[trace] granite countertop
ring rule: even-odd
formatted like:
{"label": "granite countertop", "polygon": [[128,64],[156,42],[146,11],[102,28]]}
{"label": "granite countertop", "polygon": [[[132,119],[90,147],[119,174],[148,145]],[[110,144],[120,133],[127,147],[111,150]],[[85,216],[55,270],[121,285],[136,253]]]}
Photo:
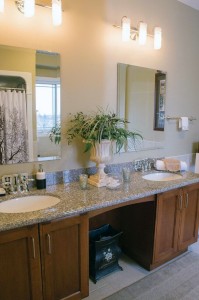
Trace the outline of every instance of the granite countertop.
{"label": "granite countertop", "polygon": [[105,187],[99,188],[89,185],[87,190],[81,190],[78,182],[49,186],[44,190],[32,190],[28,193],[24,193],[8,195],[0,198],[0,202],[10,199],[30,195],[48,195],[55,196],[60,198],[60,202],[56,205],[50,208],[44,209],[38,211],[23,213],[0,213],[0,231],[2,231],[53,220],[54,219],[79,215],[102,208],[111,206],[122,203],[127,203],[131,200],[134,200],[184,186],[195,183],[199,183],[199,175],[191,172],[185,172],[181,179],[169,181],[151,181],[143,179],[142,176],[148,173],[134,172],[132,176],[131,182],[126,184],[122,184],[119,189],[114,190],[110,190]]}

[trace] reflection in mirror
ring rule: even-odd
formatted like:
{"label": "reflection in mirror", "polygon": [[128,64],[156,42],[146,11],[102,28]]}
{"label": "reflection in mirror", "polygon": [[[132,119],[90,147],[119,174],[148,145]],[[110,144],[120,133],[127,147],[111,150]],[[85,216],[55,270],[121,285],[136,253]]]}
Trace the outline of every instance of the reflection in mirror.
{"label": "reflection in mirror", "polygon": [[[160,117],[162,122],[161,124],[164,128],[164,117],[165,101],[166,73],[162,72],[152,69],[130,65],[126,64],[118,63],[117,69],[118,81],[118,116],[125,118],[129,121],[129,130],[135,130],[139,132],[143,137],[143,141],[138,144],[134,146],[129,144],[125,151],[140,151],[145,150],[162,148],[164,140],[164,131],[155,129],[155,100],[157,96],[155,85],[156,74],[164,74],[164,96],[162,93],[162,97],[164,101],[164,106],[161,101],[161,115]],[[161,91],[163,94],[163,89]]]}
{"label": "reflection in mirror", "polygon": [[54,128],[59,128],[60,124],[60,59],[59,54],[40,51],[36,51],[36,103],[37,125],[37,138],[38,142],[37,145],[38,147],[36,152],[39,159],[42,160],[46,157],[55,157],[61,155],[60,150],[60,146],[55,139],[50,140],[49,135],[50,131]]}
{"label": "reflection in mirror", "polygon": [[60,144],[50,140],[49,135],[51,129],[56,126],[60,126],[60,54],[29,49],[6,46],[0,46],[0,54],[1,58],[0,65],[0,164],[10,164],[35,161],[40,160],[48,160],[60,158]]}

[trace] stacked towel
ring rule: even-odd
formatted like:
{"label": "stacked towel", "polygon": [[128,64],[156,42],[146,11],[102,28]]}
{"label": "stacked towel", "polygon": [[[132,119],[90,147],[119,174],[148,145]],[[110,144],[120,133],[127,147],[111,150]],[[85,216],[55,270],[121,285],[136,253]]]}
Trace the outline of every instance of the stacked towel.
{"label": "stacked towel", "polygon": [[187,117],[183,117],[179,118],[179,129],[183,130],[184,131],[189,130],[189,118]]}
{"label": "stacked towel", "polygon": [[163,161],[165,165],[166,170],[175,172],[180,170],[181,166],[180,165],[180,160],[169,158],[168,159],[164,159]]}
{"label": "stacked towel", "polygon": [[158,160],[157,159],[155,166],[157,170],[166,170],[174,172],[179,171],[187,171],[188,167],[187,168],[187,163],[183,161],[177,160],[178,159],[166,158],[168,159]]}
{"label": "stacked towel", "polygon": [[195,167],[195,173],[199,173],[199,153],[196,153]]}

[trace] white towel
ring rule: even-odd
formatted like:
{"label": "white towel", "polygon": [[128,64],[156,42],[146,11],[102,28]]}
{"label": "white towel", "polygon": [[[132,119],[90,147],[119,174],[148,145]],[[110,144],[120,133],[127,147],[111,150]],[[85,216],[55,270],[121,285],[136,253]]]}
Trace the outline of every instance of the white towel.
{"label": "white towel", "polygon": [[179,129],[181,129],[183,131],[189,130],[189,118],[187,117],[183,117],[179,118]]}
{"label": "white towel", "polygon": [[155,168],[158,170],[166,170],[165,165],[165,163],[161,160],[156,160],[155,164]]}
{"label": "white towel", "polygon": [[181,171],[188,171],[188,166],[186,162],[182,161],[180,161],[180,165]]}
{"label": "white towel", "polygon": [[199,153],[196,153],[195,167],[195,173],[199,173]]}
{"label": "white towel", "polygon": [[[162,171],[167,169],[166,168],[165,164],[163,160],[156,160],[155,165],[156,170]],[[180,161],[180,170],[183,171],[187,171],[188,169],[187,163],[184,161]],[[198,164],[199,162],[199,153],[198,155]],[[199,171],[198,172],[199,174]]]}

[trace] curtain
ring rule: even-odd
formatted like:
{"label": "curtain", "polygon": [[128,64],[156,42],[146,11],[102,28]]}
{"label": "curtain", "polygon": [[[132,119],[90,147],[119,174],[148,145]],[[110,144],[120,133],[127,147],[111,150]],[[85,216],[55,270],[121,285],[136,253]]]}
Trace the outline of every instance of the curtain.
{"label": "curtain", "polygon": [[0,164],[12,164],[17,163],[28,162],[29,158],[28,149],[28,141],[27,118],[26,99],[26,95],[25,91],[7,90],[6,91],[2,90],[0,93]]}

